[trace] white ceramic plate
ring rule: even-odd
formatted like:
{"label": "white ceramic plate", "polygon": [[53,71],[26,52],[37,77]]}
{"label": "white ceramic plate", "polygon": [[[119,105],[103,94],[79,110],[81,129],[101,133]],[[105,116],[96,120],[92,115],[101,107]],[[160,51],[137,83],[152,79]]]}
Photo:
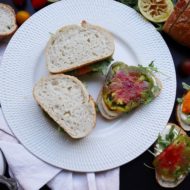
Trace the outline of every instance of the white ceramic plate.
{"label": "white ceramic plate", "polygon": [[[165,126],[170,116],[174,103],[176,87],[176,79],[173,61],[169,51],[163,39],[153,26],[144,20],[140,15],[130,8],[124,5],[111,0],[65,0],[48,6],[34,15],[25,23],[21,26],[12,39],[7,48],[4,57],[0,75],[0,99],[5,117],[13,132],[23,145],[32,153],[43,160],[51,164],[65,169],[77,171],[99,171],[113,168],[129,162],[144,152],[156,139],[159,133]],[[79,140],[73,140],[63,133],[58,132],[56,128],[56,124],[47,118],[35,101],[32,94],[33,85],[39,78],[47,74],[44,57],[44,50],[51,33],[53,33],[62,26],[68,24],[78,24],[84,19],[93,24],[97,24],[106,28],[113,33],[115,39],[116,49],[114,55],[114,59],[123,61],[130,65],[135,65],[140,64],[147,65],[153,60],[160,71],[169,76],[167,77],[161,75],[157,76],[162,80],[163,88],[161,95],[152,103],[137,110],[131,114],[114,121],[109,122],[104,120],[99,116],[97,118],[97,125],[93,132],[86,138]],[[93,75],[90,77],[82,77],[87,83],[89,91],[95,99],[103,83],[104,77]]]}

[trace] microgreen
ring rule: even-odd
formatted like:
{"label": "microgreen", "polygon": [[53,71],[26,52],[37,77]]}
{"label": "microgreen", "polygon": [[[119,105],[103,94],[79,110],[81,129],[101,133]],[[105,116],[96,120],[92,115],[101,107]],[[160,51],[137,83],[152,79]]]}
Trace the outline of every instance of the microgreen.
{"label": "microgreen", "polygon": [[99,109],[97,104],[95,104],[96,113],[97,112],[99,112]]}
{"label": "microgreen", "polygon": [[55,33],[49,32],[49,33],[52,37],[54,34]]}
{"label": "microgreen", "polygon": [[190,123],[190,115],[188,115],[186,119],[187,122]]}
{"label": "microgreen", "polygon": [[93,64],[91,65],[92,69],[92,72],[101,73],[103,75],[107,75],[108,70],[109,66],[113,60],[114,59],[110,58],[108,59],[107,59],[97,63],[98,64]]}
{"label": "microgreen", "polygon": [[177,98],[177,102],[180,103],[184,102],[183,101],[183,98]]}
{"label": "microgreen", "polygon": [[155,168],[148,165],[149,164],[143,163],[144,166],[150,169],[155,170]]}
{"label": "microgreen", "polygon": [[182,85],[185,90],[189,91],[190,89],[190,85],[189,85],[184,82],[182,82]]}
{"label": "microgreen", "polygon": [[146,67],[139,64],[138,66],[141,67],[141,68],[146,70],[147,71],[152,72],[159,73],[169,78],[169,76],[162,72],[158,70],[158,68],[154,65],[154,61],[150,61],[152,62],[147,66]]}
{"label": "microgreen", "polygon": [[173,142],[176,137],[174,130],[175,126],[172,126],[169,132],[165,137],[166,138],[162,138],[160,134],[158,137],[157,142],[160,148],[163,150],[169,145]]}

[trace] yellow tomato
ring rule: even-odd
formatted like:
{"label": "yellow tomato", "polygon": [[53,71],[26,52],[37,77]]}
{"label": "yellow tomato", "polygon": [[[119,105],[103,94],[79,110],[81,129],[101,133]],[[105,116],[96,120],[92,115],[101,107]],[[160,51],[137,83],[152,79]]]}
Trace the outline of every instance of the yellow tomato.
{"label": "yellow tomato", "polygon": [[185,94],[182,106],[182,112],[187,113],[185,114],[189,114],[190,112],[190,91],[188,91],[186,95]]}
{"label": "yellow tomato", "polygon": [[18,25],[20,25],[24,23],[30,16],[29,12],[25,11],[18,11],[16,15],[16,20]]}

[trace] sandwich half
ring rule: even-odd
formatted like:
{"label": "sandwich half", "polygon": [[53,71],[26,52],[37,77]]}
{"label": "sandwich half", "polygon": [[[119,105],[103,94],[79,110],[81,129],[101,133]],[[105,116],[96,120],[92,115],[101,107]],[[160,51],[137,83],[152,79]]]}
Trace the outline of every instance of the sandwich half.
{"label": "sandwich half", "polygon": [[179,185],[185,178],[188,174],[190,170],[190,137],[188,137],[186,133],[179,127],[175,124],[171,123],[168,123],[166,127],[162,133],[160,135],[156,143],[155,148],[155,160],[154,158],[153,164],[155,168],[156,179],[160,186],[167,188],[173,188]]}
{"label": "sandwich half", "polygon": [[16,30],[17,29],[16,18],[14,9],[10,6],[6,4],[0,3],[0,40],[6,39],[7,38],[13,35],[13,34]]}
{"label": "sandwich half", "polygon": [[51,75],[42,79],[38,81],[34,87],[33,92],[34,97],[37,102],[46,113],[66,132],[73,138],[82,138],[88,135],[92,130],[95,126],[96,122],[96,114],[95,105],[93,100],[82,83],[75,77],[61,74],[57,75]]}
{"label": "sandwich half", "polygon": [[114,52],[114,40],[110,32],[103,28],[99,26],[89,24],[85,21],[82,21],[81,26],[77,25],[67,25],[60,29],[54,34],[50,38],[46,48],[46,54],[45,52],[47,67],[50,73],[63,73],[77,69],[81,68],[81,67],[93,64],[108,58],[112,56]]}
{"label": "sandwich half", "polygon": [[121,114],[130,112],[141,105],[146,104],[152,101],[156,97],[160,94],[161,88],[162,88],[161,83],[153,74],[153,73],[144,67],[140,66],[129,66],[121,62],[115,62],[110,68],[106,79],[102,89],[99,94],[97,101],[98,108],[103,117],[107,119],[114,119],[120,116]]}

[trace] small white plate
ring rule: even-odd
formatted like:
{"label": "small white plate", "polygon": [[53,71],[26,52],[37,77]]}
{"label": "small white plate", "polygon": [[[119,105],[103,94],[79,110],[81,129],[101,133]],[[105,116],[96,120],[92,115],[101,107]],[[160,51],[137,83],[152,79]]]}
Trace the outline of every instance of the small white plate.
{"label": "small white plate", "polygon": [[[51,164],[65,169],[77,171],[100,171],[113,168],[129,162],[144,152],[156,139],[159,133],[165,126],[170,116],[174,103],[176,88],[176,79],[173,61],[169,51],[163,39],[153,26],[144,20],[140,15],[130,8],[117,2],[109,0],[64,0],[47,7],[38,12],[22,25],[13,37],[6,50],[4,57],[0,75],[0,99],[5,117],[12,131],[20,141],[28,150],[41,159]],[[56,128],[56,124],[49,119],[42,111],[33,98],[32,91],[34,83],[41,77],[48,74],[45,66],[44,51],[47,42],[50,36],[50,32],[53,33],[62,26],[69,24],[79,24],[82,20],[86,20],[91,23],[99,25],[107,29],[113,33],[115,39],[116,49],[114,55],[114,59],[123,61],[130,65],[135,65],[140,64],[147,65],[153,60],[160,71],[169,76],[169,78],[161,75],[158,76],[162,82],[163,86],[162,94],[152,102],[130,114],[113,121],[106,121],[98,115],[97,120],[97,126],[89,136],[80,140],[73,140],[63,133],[58,132]],[[88,77],[82,77],[87,83],[90,94],[96,99],[105,78],[95,75]]]}

